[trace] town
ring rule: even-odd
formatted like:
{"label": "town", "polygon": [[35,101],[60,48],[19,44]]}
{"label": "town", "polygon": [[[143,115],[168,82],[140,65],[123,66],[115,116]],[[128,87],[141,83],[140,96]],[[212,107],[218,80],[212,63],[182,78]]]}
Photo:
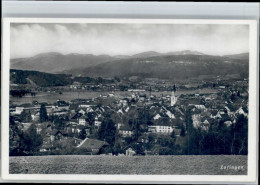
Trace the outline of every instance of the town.
{"label": "town", "polygon": [[[118,156],[149,155],[172,155],[227,154],[247,154],[248,100],[248,78],[239,78],[239,75],[230,75],[214,77],[209,75],[205,76],[201,75],[199,78],[172,81],[163,79],[151,78],[141,78],[134,76],[127,78],[100,79],[96,81],[85,81],[77,77],[70,85],[49,87],[39,87],[31,82],[27,85],[11,83],[10,96],[10,155],[113,155]],[[51,102],[40,102],[37,98],[42,93],[56,94],[59,98]],[[26,99],[27,96],[34,97],[33,101],[19,104],[14,99]],[[78,93],[78,98],[65,98],[64,93]],[[81,99],[80,94],[90,94],[95,92],[95,96]],[[22,96],[17,97],[22,88],[25,92]]]}

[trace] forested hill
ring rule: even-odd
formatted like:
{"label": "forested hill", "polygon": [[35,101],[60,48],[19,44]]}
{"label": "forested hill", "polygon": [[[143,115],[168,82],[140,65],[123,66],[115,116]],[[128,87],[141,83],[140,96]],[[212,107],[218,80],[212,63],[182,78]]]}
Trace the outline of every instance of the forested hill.
{"label": "forested hill", "polygon": [[[77,79],[79,80],[96,81],[97,78],[114,78],[115,76],[120,78],[125,77],[138,76],[142,78],[178,79],[196,78],[200,76],[205,76],[209,75],[213,76],[226,75],[231,75],[236,74],[243,78],[248,77],[249,69],[249,53],[245,53],[233,55],[220,56],[208,55],[201,53],[192,51],[188,51],[164,53],[159,53],[151,51],[129,56],[120,56],[110,57],[107,55],[100,55],[96,56],[92,55],[85,55],[75,54],[63,55],[56,53],[40,54],[34,57],[25,59],[15,59],[11,60],[11,69],[26,70],[43,71],[42,73],[29,71],[19,72],[14,78],[14,83],[26,83],[28,79],[41,86],[49,86],[66,85],[71,83],[71,79],[69,75],[77,76],[92,77],[89,79]],[[49,73],[62,73],[67,75],[56,74],[46,74]]]}
{"label": "forested hill", "polygon": [[197,77],[201,75],[216,75],[214,76],[222,75],[237,74],[244,78],[248,76],[249,59],[240,59],[223,56],[199,55],[167,55],[165,56],[157,56],[138,58],[122,59],[101,64],[85,68],[70,70],[68,73],[74,75],[79,74],[83,76],[90,76],[95,77],[99,76],[104,77],[114,77],[112,76],[125,77],[136,76],[148,78],[175,79],[185,79],[190,78]]}
{"label": "forested hill", "polygon": [[24,84],[33,83],[36,85],[43,87],[57,86],[61,86],[68,85],[72,83],[72,78],[71,80],[70,75],[60,74],[54,74],[46,73],[35,71],[28,71],[11,69],[10,72],[10,80],[12,83],[19,84]]}
{"label": "forested hill", "polygon": [[113,79],[111,80],[98,77],[99,78],[81,77],[77,77],[73,78],[71,75],[63,74],[53,74],[36,71],[29,71],[12,69],[10,71],[10,79],[11,83],[18,84],[30,84],[34,86],[46,87],[59,86],[64,86],[72,84],[73,82],[88,83],[92,83],[96,84],[103,83],[113,83],[114,81]]}

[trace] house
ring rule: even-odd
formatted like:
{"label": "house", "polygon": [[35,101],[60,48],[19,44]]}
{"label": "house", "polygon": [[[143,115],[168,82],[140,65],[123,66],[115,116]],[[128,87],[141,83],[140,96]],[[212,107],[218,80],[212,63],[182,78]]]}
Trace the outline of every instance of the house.
{"label": "house", "polygon": [[56,111],[52,113],[53,115],[61,117],[66,117],[66,116],[68,112],[66,111]]}
{"label": "house", "polygon": [[204,121],[204,123],[203,121],[200,125],[200,128],[205,131],[208,131],[210,126],[209,122]]}
{"label": "house", "polygon": [[78,121],[79,125],[81,125],[86,126],[87,122],[86,121],[87,117],[83,115],[84,116],[79,117]]}
{"label": "house", "polygon": [[145,134],[139,137],[137,142],[140,143],[148,143],[149,142],[148,135]]}
{"label": "house", "polygon": [[173,130],[175,134],[176,137],[179,137],[181,133],[181,129],[173,128]]}
{"label": "house", "polygon": [[77,89],[81,87],[81,83],[79,82],[73,82],[72,86],[71,84],[70,87],[72,89]]}
{"label": "house", "polygon": [[205,105],[193,105],[198,109],[206,109]]}
{"label": "house", "polygon": [[83,115],[87,112],[86,111],[82,109],[79,111],[77,111]]}
{"label": "house", "polygon": [[37,125],[36,128],[37,135],[38,133],[39,135],[42,131],[42,128],[41,127]]}
{"label": "house", "polygon": [[33,123],[21,123],[22,126],[21,130],[25,132],[26,131],[28,130]]}
{"label": "house", "polygon": [[73,137],[73,139],[76,146],[77,144],[77,146],[84,140],[77,138]]}
{"label": "house", "polygon": [[123,98],[125,99],[122,99],[118,102],[123,106],[127,106],[129,101],[127,98]]}
{"label": "house", "polygon": [[119,130],[119,134],[123,135],[121,136],[124,137],[131,137],[133,135],[133,131],[131,129],[128,125],[124,125],[120,127]]}
{"label": "house", "polygon": [[102,122],[101,123],[101,118],[96,117],[94,123],[95,127],[100,127]]}
{"label": "house", "polygon": [[146,94],[142,93],[140,94],[139,95],[139,100],[137,101],[141,102],[144,102],[146,99]]}
{"label": "house", "polygon": [[136,153],[131,147],[127,149],[126,152],[126,156],[134,156]]}
{"label": "house", "polygon": [[46,152],[54,150],[56,148],[52,145],[54,144],[46,143],[44,142],[41,147],[40,150],[40,152]]}
{"label": "house", "polygon": [[230,127],[232,124],[232,122],[230,121],[225,121],[224,124],[228,127]]}
{"label": "house", "polygon": [[78,134],[84,129],[86,133],[86,135],[89,135],[90,133],[90,128],[82,125],[76,125],[78,126],[74,127],[74,132],[72,133],[78,133]]}
{"label": "house", "polygon": [[214,109],[211,113],[210,118],[214,118],[214,119],[218,118],[222,118],[222,117],[219,111],[215,110]]}
{"label": "house", "polygon": [[121,123],[117,123],[117,129],[120,129],[121,125],[122,126],[124,125]]}
{"label": "house", "polygon": [[57,130],[52,130],[51,132],[47,133],[47,137],[48,135],[50,137],[50,141],[52,142],[56,140],[61,140],[63,137],[64,136],[62,132]]}
{"label": "house", "polygon": [[32,120],[36,122],[39,121],[40,117],[40,112],[38,111],[36,112],[32,114],[31,113]]}
{"label": "house", "polygon": [[160,123],[159,122],[154,125],[149,125],[148,128],[148,132],[157,133],[165,133],[169,134],[173,131],[173,127],[168,124]]}
{"label": "house", "polygon": [[245,112],[245,108],[241,107],[234,113],[236,114],[240,114],[245,116],[246,117],[249,115]]}
{"label": "house", "polygon": [[23,112],[24,108],[25,107],[16,107],[15,114],[21,114]]}
{"label": "house", "polygon": [[70,120],[74,122],[78,122],[79,118],[82,117],[82,114],[77,112],[73,114],[72,114],[70,118]]}
{"label": "house", "polygon": [[161,118],[160,114],[158,113],[152,118],[155,120],[159,119],[160,118]]}
{"label": "house", "polygon": [[86,138],[75,148],[82,148],[89,149],[91,150],[91,154],[99,154],[101,149],[109,145],[107,142],[99,140],[87,138]]}

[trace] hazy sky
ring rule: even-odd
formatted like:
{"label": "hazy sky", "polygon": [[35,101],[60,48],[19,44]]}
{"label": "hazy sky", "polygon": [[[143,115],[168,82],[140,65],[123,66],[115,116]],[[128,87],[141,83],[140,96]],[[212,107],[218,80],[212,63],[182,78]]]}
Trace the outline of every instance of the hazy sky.
{"label": "hazy sky", "polygon": [[40,53],[49,52],[59,52],[63,54],[75,53],[86,54],[93,54],[97,55],[101,54],[116,55],[130,55],[147,51],[168,52],[186,50],[195,50],[207,54],[218,55],[235,54],[249,51],[249,29],[248,25],[195,25],[189,24],[185,25],[175,24],[164,24],[160,25],[150,24],[77,24],[48,24],[44,23],[38,24],[18,24],[13,23],[11,26],[11,58],[30,57]]}

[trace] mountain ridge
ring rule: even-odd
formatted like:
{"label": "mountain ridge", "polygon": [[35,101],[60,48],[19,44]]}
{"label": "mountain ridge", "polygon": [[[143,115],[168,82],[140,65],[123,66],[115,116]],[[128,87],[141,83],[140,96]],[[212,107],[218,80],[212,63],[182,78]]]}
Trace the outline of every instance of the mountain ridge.
{"label": "mountain ridge", "polygon": [[[141,64],[141,65],[150,70],[153,66],[148,66],[151,64],[155,64],[159,66],[158,69],[165,70],[159,65],[166,61],[170,62],[171,59],[176,62],[171,63],[174,67],[184,68],[180,66],[187,65],[190,63],[197,64],[193,62],[197,62],[199,66],[200,60],[205,60],[207,57],[210,62],[214,58],[220,61],[225,61],[226,65],[231,61],[231,63],[237,63],[249,60],[249,53],[244,53],[232,55],[217,56],[204,54],[196,51],[186,50],[178,51],[163,53],[152,51],[148,51],[132,55],[117,55],[113,56],[107,55],[79,54],[77,53],[63,54],[56,52],[43,53],[36,55],[33,57],[25,58],[11,59],[11,69],[29,70],[33,70],[42,72],[55,73],[71,74],[75,76],[81,75],[86,76],[90,74],[95,76],[94,72],[102,76],[106,76],[109,70],[113,71],[113,67],[119,71],[127,71],[122,64],[129,67],[132,67],[128,69],[134,69],[141,72],[137,67],[132,66],[127,62],[133,62],[133,65],[139,65],[138,63],[147,63],[147,65]],[[171,69],[171,64],[166,67]],[[156,72],[154,68],[151,72]],[[144,75],[147,71],[143,71]],[[110,65],[114,66],[112,67],[108,67]],[[107,67],[107,70],[103,68]],[[103,74],[101,74],[103,70]]]}

